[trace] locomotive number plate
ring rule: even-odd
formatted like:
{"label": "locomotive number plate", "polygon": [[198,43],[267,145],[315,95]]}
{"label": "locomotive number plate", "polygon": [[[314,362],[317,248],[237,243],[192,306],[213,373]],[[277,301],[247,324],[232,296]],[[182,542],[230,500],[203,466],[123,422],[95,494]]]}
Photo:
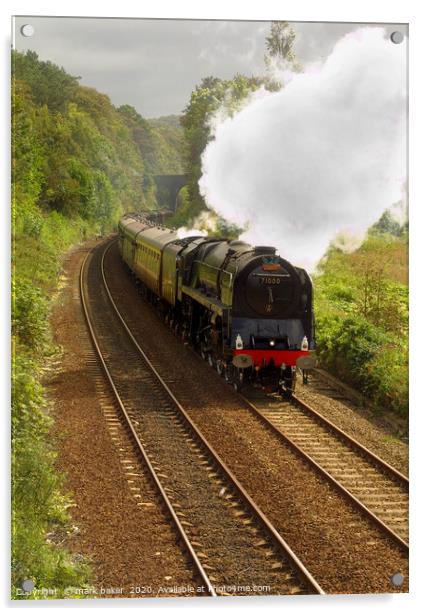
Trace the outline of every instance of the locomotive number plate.
{"label": "locomotive number plate", "polygon": [[258,279],[260,285],[278,285],[287,279],[291,276],[288,274],[272,275],[268,275],[256,273],[252,274]]}
{"label": "locomotive number plate", "polygon": [[259,284],[262,285],[277,285],[281,284],[282,280],[287,278],[287,276],[268,276],[258,275]]}

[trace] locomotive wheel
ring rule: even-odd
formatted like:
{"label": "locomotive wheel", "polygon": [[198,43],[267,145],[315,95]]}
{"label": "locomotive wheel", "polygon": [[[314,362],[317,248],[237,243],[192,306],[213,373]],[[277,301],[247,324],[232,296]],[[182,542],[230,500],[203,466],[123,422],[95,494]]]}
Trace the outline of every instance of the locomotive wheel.
{"label": "locomotive wheel", "polygon": [[219,359],[217,360],[216,361],[216,369],[217,373],[221,376],[223,375],[223,368],[222,363],[220,359]]}
{"label": "locomotive wheel", "polygon": [[207,360],[210,366],[212,367],[214,366],[214,362],[213,358],[212,353],[208,353],[207,356]]}
{"label": "locomotive wheel", "polygon": [[292,397],[294,392],[290,389],[284,388],[285,389],[281,389],[281,395],[284,400],[290,400]]}
{"label": "locomotive wheel", "polygon": [[229,381],[233,388],[236,392],[240,392],[243,386],[244,380],[244,371],[233,366],[232,367],[231,369]]}
{"label": "locomotive wheel", "polygon": [[295,379],[286,379],[284,384],[280,388],[280,392],[279,392],[283,398],[287,400],[291,399],[295,391],[295,386],[296,384]]}
{"label": "locomotive wheel", "polygon": [[242,383],[239,379],[237,380],[233,380],[232,385],[233,388],[236,392],[240,392],[242,388]]}

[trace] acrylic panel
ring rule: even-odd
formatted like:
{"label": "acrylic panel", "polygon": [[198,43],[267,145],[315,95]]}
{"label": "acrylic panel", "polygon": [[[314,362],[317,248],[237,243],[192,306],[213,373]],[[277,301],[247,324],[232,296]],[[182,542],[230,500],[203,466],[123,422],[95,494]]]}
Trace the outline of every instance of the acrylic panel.
{"label": "acrylic panel", "polygon": [[240,21],[18,16],[13,18],[12,47],[13,396],[12,421],[12,599],[145,598],[394,593],[408,593],[408,321],[407,24],[291,22],[283,21]]}

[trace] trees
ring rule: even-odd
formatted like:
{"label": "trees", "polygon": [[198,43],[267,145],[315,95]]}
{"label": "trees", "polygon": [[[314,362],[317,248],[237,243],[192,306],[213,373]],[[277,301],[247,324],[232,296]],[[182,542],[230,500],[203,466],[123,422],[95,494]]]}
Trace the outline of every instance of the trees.
{"label": "trees", "polygon": [[379,220],[374,224],[372,226],[369,231],[370,235],[379,235],[385,233],[400,237],[407,233],[407,223],[401,223],[393,217],[391,211],[388,209],[383,212],[383,213]]}
{"label": "trees", "polygon": [[64,111],[67,103],[70,99],[77,88],[79,77],[70,76],[65,70],[48,61],[46,62],[40,61],[36,53],[30,50],[25,54],[16,51],[12,51],[12,69],[13,73],[26,83],[31,91],[33,99],[35,104],[40,106],[47,105],[50,111]]}
{"label": "trees", "polygon": [[284,63],[296,64],[296,58],[294,50],[294,44],[296,36],[295,32],[288,22],[284,21],[272,21],[271,26],[270,33],[266,40],[267,55],[266,58],[275,60],[281,68]]}
{"label": "trees", "polygon": [[393,236],[386,232],[378,235],[376,222],[374,233],[369,233],[359,249],[350,254],[331,247],[320,264],[319,271],[314,278],[316,293],[315,303],[318,353],[323,364],[343,379],[359,388],[379,407],[386,407],[406,416],[408,401],[408,381],[407,372],[408,350],[408,292],[407,279],[408,255],[406,238]]}
{"label": "trees", "polygon": [[250,93],[258,89],[262,86],[271,91],[280,89],[283,85],[277,77],[277,70],[289,65],[295,70],[302,70],[296,59],[294,50],[295,32],[287,22],[279,21],[272,21],[270,32],[266,40],[266,48],[267,52],[265,56],[266,76],[257,77],[253,76],[249,77],[239,74],[235,75],[233,79],[225,80],[212,76],[206,76],[192,92],[190,100],[181,119],[185,140],[185,171],[189,177],[187,196],[185,206],[186,223],[190,223],[195,218],[208,206],[199,193],[198,182],[202,174],[201,163],[202,154],[209,140],[213,138],[211,124],[216,115],[231,116],[243,107]]}
{"label": "trees", "polygon": [[[13,110],[12,172],[13,244],[13,287],[12,306],[13,364],[12,406],[13,478],[12,494],[13,502],[12,591],[16,595],[16,586],[26,578],[32,578],[38,587],[57,587],[60,593],[68,586],[83,586],[87,580],[87,565],[73,562],[67,550],[53,541],[46,542],[46,533],[65,535],[67,528],[67,504],[61,479],[54,465],[55,455],[49,430],[51,423],[42,381],[44,370],[55,350],[49,335],[47,320],[50,300],[57,285],[63,253],[71,246],[91,235],[111,229],[122,211],[146,208],[144,186],[149,177],[141,151],[123,117],[110,102],[109,98],[93,89],[80,86],[78,80],[50,62],[41,62],[33,51],[26,54],[13,52],[12,106]],[[152,165],[157,153],[154,147]]]}
{"label": "trees", "polygon": [[248,77],[238,74],[231,80],[222,80],[211,76],[204,78],[191,94],[190,101],[184,111],[181,121],[184,130],[185,144],[184,156],[185,160],[185,170],[188,176],[188,190],[187,195],[188,203],[186,209],[188,223],[197,216],[207,207],[199,191],[198,182],[202,174],[201,163],[202,154],[209,140],[213,138],[210,123],[215,114],[232,115],[242,107],[249,94],[259,88],[264,82],[263,78]]}
{"label": "trees", "polygon": [[[111,103],[108,97],[91,88],[80,86],[78,80],[50,62],[41,62],[33,51],[23,54],[14,51],[13,58],[14,93],[13,172],[14,200],[17,228],[25,216],[27,230],[31,217],[37,218],[34,208],[38,208],[38,216],[55,210],[70,218],[81,218],[99,223],[99,228],[105,228],[115,222],[118,211],[143,209],[146,205],[143,187],[146,173],[143,157],[121,115]],[[151,205],[156,203],[153,195]]]}
{"label": "trees", "polygon": [[301,72],[302,66],[295,56],[294,45],[296,37],[295,31],[287,21],[273,21],[271,24],[270,33],[266,40],[266,48],[267,52],[264,57],[267,79],[267,87],[271,90],[279,90],[284,86],[282,73],[285,69],[289,69],[295,72]]}
{"label": "trees", "polygon": [[182,141],[182,131],[177,116],[171,116],[175,119],[172,121],[170,116],[163,124],[159,118],[155,121],[145,120],[131,105],[124,105],[118,108],[118,110],[124,122],[131,132],[132,138],[138,147],[141,156],[144,162],[147,173],[151,175],[162,174],[182,174],[182,166],[181,153],[183,144]]}

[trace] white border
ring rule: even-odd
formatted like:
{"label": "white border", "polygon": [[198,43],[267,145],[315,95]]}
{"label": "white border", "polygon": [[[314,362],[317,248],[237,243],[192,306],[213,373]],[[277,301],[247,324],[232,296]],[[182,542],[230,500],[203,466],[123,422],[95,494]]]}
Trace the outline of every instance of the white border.
{"label": "white border", "polygon": [[[109,6],[99,0],[76,0],[60,3],[49,0],[6,2],[1,5],[2,76],[3,94],[1,100],[2,126],[9,126],[9,71],[10,15],[36,15],[199,18],[212,19],[284,19],[296,21],[337,21],[410,23],[410,284],[411,306],[410,310],[411,334],[411,485],[411,589],[409,595],[344,597],[336,596],[321,598],[231,598],[217,601],[194,599],[139,601],[117,600],[89,601],[9,602],[8,510],[3,505],[1,516],[2,566],[0,575],[3,605],[20,613],[30,609],[78,609],[80,613],[92,613],[92,609],[107,609],[114,613],[126,608],[152,610],[160,614],[173,608],[175,612],[202,610],[208,612],[219,609],[225,613],[241,609],[248,614],[263,610],[277,614],[286,611],[319,615],[339,614],[345,609],[345,615],[358,614],[361,609],[364,614],[385,613],[389,616],[400,615],[402,611],[415,610],[423,603],[422,588],[425,583],[424,564],[425,545],[424,536],[419,531],[426,518],[421,496],[424,485],[422,453],[425,449],[426,434],[424,416],[426,409],[421,400],[421,385],[424,367],[419,361],[424,343],[425,317],[426,312],[423,289],[425,285],[425,215],[426,202],[423,178],[426,174],[424,152],[425,144],[424,116],[426,108],[424,88],[425,26],[423,3],[412,0],[389,0],[385,2],[370,0],[357,0],[350,3],[327,0],[292,0],[285,2],[266,0],[252,4],[219,0],[207,3],[188,1],[157,0],[151,3],[122,0]],[[9,427],[7,421],[9,378],[5,363],[2,371],[3,417],[2,477],[5,487],[2,502],[9,503],[8,477],[9,469]],[[8,207],[4,205],[1,228],[1,251],[3,274],[0,278],[0,298],[8,298],[9,226]],[[8,204],[10,183],[9,170],[10,160],[8,139],[3,139],[0,164],[3,202]],[[3,300],[3,318],[1,324],[1,341],[7,358],[8,350],[8,302]]]}

